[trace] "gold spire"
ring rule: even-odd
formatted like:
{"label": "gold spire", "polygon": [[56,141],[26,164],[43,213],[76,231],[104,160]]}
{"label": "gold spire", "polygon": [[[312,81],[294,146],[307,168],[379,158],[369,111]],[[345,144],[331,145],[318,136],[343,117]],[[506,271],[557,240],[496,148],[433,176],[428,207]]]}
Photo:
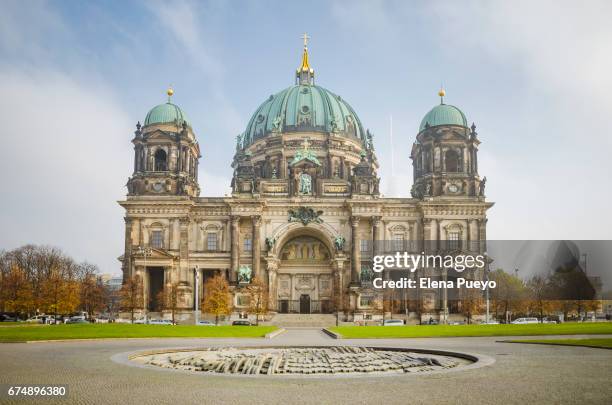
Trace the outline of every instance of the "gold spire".
{"label": "gold spire", "polygon": [[305,32],[301,37],[304,43],[302,59],[301,66],[298,67],[296,71],[296,84],[303,85],[314,85],[314,69],[310,67],[309,63],[308,46],[308,41],[310,38]]}
{"label": "gold spire", "polygon": [[173,96],[174,92],[172,85],[170,85],[167,90],[166,92],[168,96],[168,103],[172,102],[171,101],[171,97]]}
{"label": "gold spire", "polygon": [[445,95],[445,91],[442,85],[438,93],[438,96],[439,94],[441,100],[441,104],[444,104],[444,100],[443,99]]}
{"label": "gold spire", "polygon": [[308,46],[308,41],[310,38],[305,32],[302,36],[302,37],[304,44],[302,60],[302,63],[300,69],[302,71],[309,72],[311,68],[310,69],[308,58],[308,51],[307,44]]}

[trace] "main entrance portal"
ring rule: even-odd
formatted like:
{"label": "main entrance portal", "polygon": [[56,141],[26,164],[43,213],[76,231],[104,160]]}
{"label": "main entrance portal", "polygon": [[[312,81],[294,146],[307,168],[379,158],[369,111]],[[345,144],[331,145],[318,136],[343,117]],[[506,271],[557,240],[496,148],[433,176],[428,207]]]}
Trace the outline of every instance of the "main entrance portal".
{"label": "main entrance portal", "polygon": [[311,313],[310,302],[310,295],[306,294],[302,294],[300,297],[300,313],[303,314],[309,314]]}
{"label": "main entrance portal", "polygon": [[332,257],[326,244],[316,237],[303,235],[294,238],[285,243],[280,252],[280,264],[277,279],[277,298],[278,306],[277,311],[281,313],[298,313],[305,314],[330,312],[333,308],[332,301],[334,291],[331,261]]}

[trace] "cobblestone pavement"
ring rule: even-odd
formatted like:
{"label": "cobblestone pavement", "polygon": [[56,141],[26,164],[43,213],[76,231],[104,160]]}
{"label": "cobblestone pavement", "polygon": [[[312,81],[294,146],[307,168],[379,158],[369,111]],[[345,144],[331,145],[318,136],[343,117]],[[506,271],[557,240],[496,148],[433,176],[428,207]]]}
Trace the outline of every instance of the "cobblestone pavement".
{"label": "cobblestone pavement", "polygon": [[[482,338],[379,339],[373,340],[333,340],[319,330],[295,328],[271,340],[257,339],[152,339],[0,344],[0,384],[69,384],[69,399],[65,403],[80,404],[132,403],[137,404],[171,403],[175,404],[242,403],[290,404],[299,403],[333,404],[348,403],[356,404],[369,403],[492,404],[516,403],[549,404],[573,403],[588,404],[609,404],[612,396],[612,350],[571,347],[499,343],[500,337]],[[434,349],[484,354],[494,359],[496,363],[484,367],[441,374],[329,379],[270,379],[266,377],[246,378],[190,374],[133,367],[113,361],[111,357],[120,353],[156,348],[213,346],[330,345],[334,344],[383,346]],[[10,402],[4,397],[2,403],[24,403],[24,400]],[[55,403],[46,398],[43,403]]]}

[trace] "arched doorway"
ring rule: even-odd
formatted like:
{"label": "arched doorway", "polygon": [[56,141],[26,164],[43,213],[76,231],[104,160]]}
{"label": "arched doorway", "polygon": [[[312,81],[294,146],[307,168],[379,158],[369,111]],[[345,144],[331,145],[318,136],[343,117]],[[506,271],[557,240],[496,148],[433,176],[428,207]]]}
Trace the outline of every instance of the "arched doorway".
{"label": "arched doorway", "polygon": [[310,234],[304,234],[290,237],[280,250],[279,256],[280,262],[277,275],[277,292],[278,312],[283,313],[331,313],[333,308],[334,286],[332,268],[332,255],[328,247],[317,237]]}

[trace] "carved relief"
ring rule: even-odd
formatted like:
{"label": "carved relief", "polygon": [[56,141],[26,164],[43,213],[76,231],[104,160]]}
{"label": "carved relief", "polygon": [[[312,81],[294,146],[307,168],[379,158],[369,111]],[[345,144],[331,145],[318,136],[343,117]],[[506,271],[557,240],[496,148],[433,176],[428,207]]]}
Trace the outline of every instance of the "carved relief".
{"label": "carved relief", "polygon": [[297,237],[285,244],[280,256],[282,260],[289,261],[297,261],[320,262],[328,261],[330,258],[330,254],[326,246],[317,239],[310,237]]}

